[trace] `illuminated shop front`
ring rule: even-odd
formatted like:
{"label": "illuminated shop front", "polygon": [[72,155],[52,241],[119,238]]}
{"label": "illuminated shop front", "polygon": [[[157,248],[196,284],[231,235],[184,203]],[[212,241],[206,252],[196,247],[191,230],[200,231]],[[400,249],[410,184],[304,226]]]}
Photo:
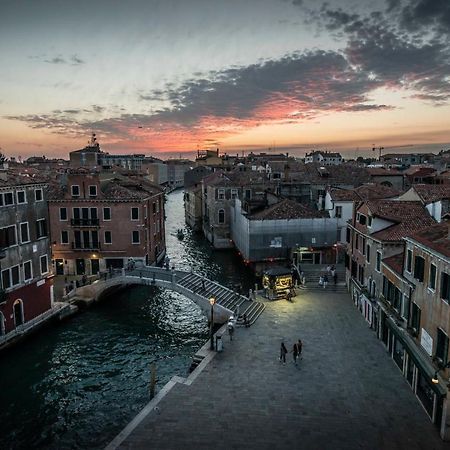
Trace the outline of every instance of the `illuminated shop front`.
{"label": "illuminated shop front", "polygon": [[288,293],[293,285],[293,281],[292,274],[290,269],[279,267],[273,267],[273,268],[266,270],[263,275],[262,282],[267,297],[271,299],[286,298]]}

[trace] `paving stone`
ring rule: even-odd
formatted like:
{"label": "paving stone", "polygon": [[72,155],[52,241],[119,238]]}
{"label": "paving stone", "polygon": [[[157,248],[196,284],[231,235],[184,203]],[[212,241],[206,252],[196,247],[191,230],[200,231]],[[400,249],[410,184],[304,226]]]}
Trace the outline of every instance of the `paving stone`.
{"label": "paving stone", "polygon": [[[296,297],[293,303],[282,301],[267,303],[265,312],[251,328],[237,328],[233,342],[225,340],[223,352],[217,355],[190,386],[177,385],[159,402],[160,415],[152,411],[121,445],[121,449],[265,449],[305,449],[310,450],[367,449],[450,450],[450,444],[441,442],[437,428],[433,425],[394,363],[346,294],[327,292],[305,291]],[[295,366],[289,353],[286,364],[280,364],[278,358],[280,342],[284,340],[289,350],[299,337],[304,343],[303,359]]]}

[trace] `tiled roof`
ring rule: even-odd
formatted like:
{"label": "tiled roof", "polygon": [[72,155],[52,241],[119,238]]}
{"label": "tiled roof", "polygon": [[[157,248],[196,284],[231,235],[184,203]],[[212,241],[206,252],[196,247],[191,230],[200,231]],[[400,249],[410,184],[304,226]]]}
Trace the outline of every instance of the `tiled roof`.
{"label": "tiled roof", "polygon": [[402,251],[402,253],[392,256],[383,259],[382,262],[385,264],[396,273],[400,275],[404,274],[403,273],[403,268],[404,254]]}
{"label": "tiled roof", "polygon": [[268,207],[264,210],[253,214],[247,217],[251,220],[285,220],[305,218],[314,218],[329,217],[326,211],[320,211],[314,210],[304,205],[288,199],[285,199],[280,202]]}
{"label": "tiled roof", "polygon": [[396,169],[387,169],[383,167],[372,167],[374,168],[369,168],[367,169],[370,175],[373,176],[402,176],[403,174],[402,172]]}
{"label": "tiled roof", "polygon": [[39,174],[38,172],[31,170],[29,174],[20,172],[15,170],[7,170],[6,180],[0,179],[0,188],[3,187],[15,186],[26,185],[40,184],[47,183],[47,178]]}
{"label": "tiled roof", "polygon": [[414,176],[424,175],[428,175],[436,172],[436,169],[432,167],[428,166],[412,166],[407,169],[403,172],[407,175]]}
{"label": "tiled roof", "polygon": [[426,204],[440,200],[445,199],[450,199],[450,184],[445,185],[435,185],[421,184],[413,185],[413,188],[417,194],[418,194],[422,201]]}
{"label": "tiled roof", "polygon": [[362,201],[374,199],[390,198],[398,196],[401,192],[396,189],[376,183],[366,183],[354,189],[346,189],[332,188],[330,191],[331,198],[335,201]]}
{"label": "tiled roof", "polygon": [[414,232],[429,226],[435,223],[421,202],[409,201],[379,200],[373,200],[366,203],[372,215],[395,223],[391,226],[370,235],[377,239],[385,241],[400,241],[403,237],[408,236]]}
{"label": "tiled roof", "polygon": [[400,191],[392,187],[385,186],[381,184],[371,183],[367,183],[356,188],[355,191],[362,201],[363,200],[379,199],[390,198],[400,195]]}
{"label": "tiled roof", "polygon": [[448,258],[450,258],[450,222],[444,222],[436,224],[412,234],[410,238],[419,243],[443,255]]}

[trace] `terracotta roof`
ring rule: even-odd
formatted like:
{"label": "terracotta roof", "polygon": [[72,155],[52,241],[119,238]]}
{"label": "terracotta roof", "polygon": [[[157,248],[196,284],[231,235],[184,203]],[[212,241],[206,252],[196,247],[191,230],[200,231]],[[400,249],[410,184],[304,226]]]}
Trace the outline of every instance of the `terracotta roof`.
{"label": "terracotta roof", "polygon": [[249,216],[248,219],[253,220],[287,220],[305,218],[316,218],[329,217],[326,211],[320,211],[314,210],[302,204],[288,199],[285,199],[280,202],[270,206],[262,211],[257,212]]}
{"label": "terracotta roof", "polygon": [[404,254],[402,251],[402,253],[382,259],[384,260],[381,261],[396,273],[400,275],[404,274],[403,273],[403,268]]}
{"label": "terracotta roof", "polygon": [[418,194],[422,201],[426,204],[440,200],[445,199],[450,199],[450,184],[445,185],[435,185],[421,184],[413,185],[413,188],[417,194]]}
{"label": "terracotta roof", "polygon": [[415,241],[443,255],[448,258],[450,258],[450,222],[444,222],[436,224],[412,234],[410,238]]}
{"label": "terracotta roof", "polygon": [[397,197],[401,192],[394,188],[375,183],[366,183],[354,189],[348,189],[332,188],[330,191],[331,198],[335,201],[364,201],[372,199],[379,199]]}
{"label": "terracotta roof", "polygon": [[30,174],[13,170],[8,170],[6,173],[6,180],[0,179],[0,188],[3,187],[15,186],[26,185],[41,184],[49,182],[47,178],[34,171],[30,171]]}
{"label": "terracotta roof", "polygon": [[409,201],[379,200],[365,202],[372,215],[393,222],[391,226],[370,235],[377,239],[385,241],[400,241],[403,237],[408,236],[414,232],[429,226],[435,223],[434,219],[431,217],[421,202]]}
{"label": "terracotta roof", "polygon": [[402,172],[396,169],[387,169],[383,167],[372,167],[374,168],[369,168],[367,169],[370,175],[373,176],[403,176]]}
{"label": "terracotta roof", "polygon": [[405,174],[411,176],[418,176],[429,175],[436,172],[436,169],[432,167],[428,166],[412,166],[410,167],[404,171]]}

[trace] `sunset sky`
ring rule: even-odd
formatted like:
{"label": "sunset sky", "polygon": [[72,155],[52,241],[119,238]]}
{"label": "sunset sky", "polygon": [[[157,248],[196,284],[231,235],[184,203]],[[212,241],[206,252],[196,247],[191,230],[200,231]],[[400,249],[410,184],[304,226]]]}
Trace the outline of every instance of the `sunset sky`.
{"label": "sunset sky", "polygon": [[218,147],[225,152],[273,149],[301,155],[313,148],[365,154],[374,146],[385,146],[386,151],[450,148],[450,0],[340,0],[324,2],[305,0],[76,0],[0,0],[0,149],[8,156],[46,155],[67,157],[68,152],[85,146],[91,132],[97,133],[102,149],[114,153],[172,154]]}

